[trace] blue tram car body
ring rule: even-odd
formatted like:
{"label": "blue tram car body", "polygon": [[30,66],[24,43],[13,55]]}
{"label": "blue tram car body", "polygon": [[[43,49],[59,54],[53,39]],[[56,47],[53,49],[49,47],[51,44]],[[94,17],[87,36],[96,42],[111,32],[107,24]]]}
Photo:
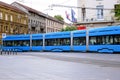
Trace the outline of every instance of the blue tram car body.
{"label": "blue tram car body", "polygon": [[5,50],[16,49],[18,51],[29,51],[30,49],[30,35],[28,34],[26,35],[10,35],[5,37],[7,38],[3,38],[3,48],[1,49]]}
{"label": "blue tram car body", "polygon": [[72,50],[75,51],[80,51],[85,52],[86,50],[86,30],[76,30],[78,31],[73,31],[73,41]]}
{"label": "blue tram car body", "polygon": [[109,26],[107,27],[101,28],[91,29],[89,32],[89,51],[96,52],[104,53],[105,51],[107,53],[120,52],[120,26]]}
{"label": "blue tram car body", "polygon": [[42,51],[43,49],[43,34],[32,34],[31,41],[31,50],[34,51]]}
{"label": "blue tram car body", "polygon": [[70,36],[71,36],[70,32],[56,32],[52,33],[49,33],[45,34],[45,46],[44,50],[47,51],[70,51],[71,50],[70,43]]}

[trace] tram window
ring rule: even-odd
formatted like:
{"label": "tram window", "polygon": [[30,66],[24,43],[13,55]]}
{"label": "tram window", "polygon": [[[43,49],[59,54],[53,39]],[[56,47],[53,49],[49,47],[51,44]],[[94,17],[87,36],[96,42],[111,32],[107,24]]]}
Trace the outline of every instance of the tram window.
{"label": "tram window", "polygon": [[96,43],[97,44],[99,45],[102,44],[102,36],[98,36],[96,40],[97,40]]}
{"label": "tram window", "polygon": [[52,45],[54,41],[51,39],[46,39],[45,42],[45,46],[52,46]]}
{"label": "tram window", "polygon": [[55,45],[59,46],[62,45],[63,40],[61,39],[55,39],[54,45],[57,46]]}
{"label": "tram window", "polygon": [[102,36],[102,44],[105,44],[106,40],[105,42],[105,38],[106,37]]}
{"label": "tram window", "polygon": [[3,46],[7,46],[7,41],[3,41]]}
{"label": "tram window", "polygon": [[106,36],[106,44],[110,44],[109,41],[110,43],[109,39],[109,36]]}
{"label": "tram window", "polygon": [[57,44],[57,40],[55,38],[53,41],[53,46],[56,46]]}
{"label": "tram window", "polygon": [[14,46],[17,46],[18,42],[16,41],[14,41]]}
{"label": "tram window", "polygon": [[70,45],[70,39],[67,38],[63,40],[64,45]]}
{"label": "tram window", "polygon": [[8,46],[13,46],[13,41],[8,41]]}
{"label": "tram window", "polygon": [[22,41],[17,41],[19,42],[18,45],[19,46],[23,46]]}
{"label": "tram window", "polygon": [[12,46],[13,42],[14,41],[3,41],[3,45],[6,46]]}
{"label": "tram window", "polygon": [[5,46],[29,46],[29,40],[24,40],[20,41],[17,40],[13,41],[4,41],[3,44]]}
{"label": "tram window", "polygon": [[109,36],[101,36],[101,44],[100,42],[101,45],[110,44],[109,41]]}
{"label": "tram window", "polygon": [[96,43],[96,37],[90,37],[89,45],[90,44],[91,45],[95,45]]}
{"label": "tram window", "polygon": [[29,40],[25,40],[22,42],[23,46],[29,46],[30,45],[30,41]]}
{"label": "tram window", "polygon": [[20,46],[20,41],[14,41],[14,45],[16,46]]}
{"label": "tram window", "polygon": [[30,46],[30,41],[28,40],[26,40],[25,43],[26,46]]}
{"label": "tram window", "polygon": [[110,36],[110,44],[113,44],[113,36]]}
{"label": "tram window", "polygon": [[29,40],[23,40],[19,41],[15,40],[14,42],[14,46],[29,46],[30,44]]}
{"label": "tram window", "polygon": [[63,43],[62,39],[57,39],[57,44],[58,46],[62,45],[62,41]]}
{"label": "tram window", "polygon": [[115,37],[114,35],[114,44],[120,44],[120,35],[116,35]]}
{"label": "tram window", "polygon": [[32,46],[42,46],[42,40],[32,40]]}
{"label": "tram window", "polygon": [[8,41],[3,41],[3,46],[6,46],[6,42]]}
{"label": "tram window", "polygon": [[111,36],[106,36],[106,44],[113,44],[113,37]]}
{"label": "tram window", "polygon": [[66,45],[70,45],[70,38],[61,38],[59,39],[46,39],[45,41],[45,45],[48,46],[59,46],[62,45],[60,46]]}
{"label": "tram window", "polygon": [[79,38],[74,38],[73,41],[73,45],[79,45]]}
{"label": "tram window", "polygon": [[101,36],[101,43],[102,45],[109,44],[113,44],[113,36]]}
{"label": "tram window", "polygon": [[100,45],[113,44],[113,36],[93,36],[95,37],[90,37],[90,45]]}
{"label": "tram window", "polygon": [[73,41],[73,45],[85,45],[86,43],[86,38],[84,37],[76,37],[78,38],[74,38]]}
{"label": "tram window", "polygon": [[85,38],[80,38],[80,44],[78,45],[86,45],[86,38],[84,37]]}

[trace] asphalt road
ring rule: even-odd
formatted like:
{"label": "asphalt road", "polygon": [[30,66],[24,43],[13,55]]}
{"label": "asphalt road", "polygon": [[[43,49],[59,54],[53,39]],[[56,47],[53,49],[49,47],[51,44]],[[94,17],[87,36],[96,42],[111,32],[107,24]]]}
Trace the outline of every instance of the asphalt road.
{"label": "asphalt road", "polygon": [[120,71],[120,54],[101,54],[95,53],[91,54],[87,53],[63,53],[53,52],[55,53],[49,52],[26,52],[22,53],[18,53],[18,55],[0,55],[0,80],[120,80],[120,75],[119,77]]}

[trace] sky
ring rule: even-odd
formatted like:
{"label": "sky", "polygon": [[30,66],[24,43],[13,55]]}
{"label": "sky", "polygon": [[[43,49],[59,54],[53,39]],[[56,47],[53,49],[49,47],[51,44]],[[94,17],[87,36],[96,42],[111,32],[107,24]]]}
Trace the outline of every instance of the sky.
{"label": "sky", "polygon": [[[57,15],[61,15],[64,19],[66,23],[67,21],[69,24],[69,20],[66,19],[65,11],[67,11],[69,14],[71,9],[69,8],[57,7],[53,7],[52,10],[49,6],[53,4],[65,5],[72,6],[77,6],[77,0],[0,0],[0,1],[10,4],[15,1],[19,2],[20,3],[28,6],[32,8],[42,12],[51,16]],[[74,9],[74,10],[77,16],[77,10]]]}

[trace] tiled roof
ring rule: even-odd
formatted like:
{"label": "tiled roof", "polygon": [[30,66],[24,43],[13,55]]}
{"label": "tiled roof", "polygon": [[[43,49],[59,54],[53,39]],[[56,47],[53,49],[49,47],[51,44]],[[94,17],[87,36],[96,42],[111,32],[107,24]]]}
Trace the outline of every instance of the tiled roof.
{"label": "tiled roof", "polygon": [[21,4],[17,2],[14,2],[11,4],[15,3],[23,7],[29,11],[29,12],[33,12],[39,15],[44,16],[46,15],[41,12],[29,7],[25,5]]}
{"label": "tiled roof", "polygon": [[62,21],[60,21],[50,16],[39,11],[29,7],[24,5],[17,2],[14,2],[11,4],[15,3],[23,7],[29,11],[29,12],[33,12],[39,15],[52,20],[60,23],[65,23]]}
{"label": "tiled roof", "polygon": [[0,7],[3,7],[13,11],[25,14],[25,12],[21,11],[21,10],[15,7],[10,5],[10,4],[5,3],[1,1],[0,2]]}

